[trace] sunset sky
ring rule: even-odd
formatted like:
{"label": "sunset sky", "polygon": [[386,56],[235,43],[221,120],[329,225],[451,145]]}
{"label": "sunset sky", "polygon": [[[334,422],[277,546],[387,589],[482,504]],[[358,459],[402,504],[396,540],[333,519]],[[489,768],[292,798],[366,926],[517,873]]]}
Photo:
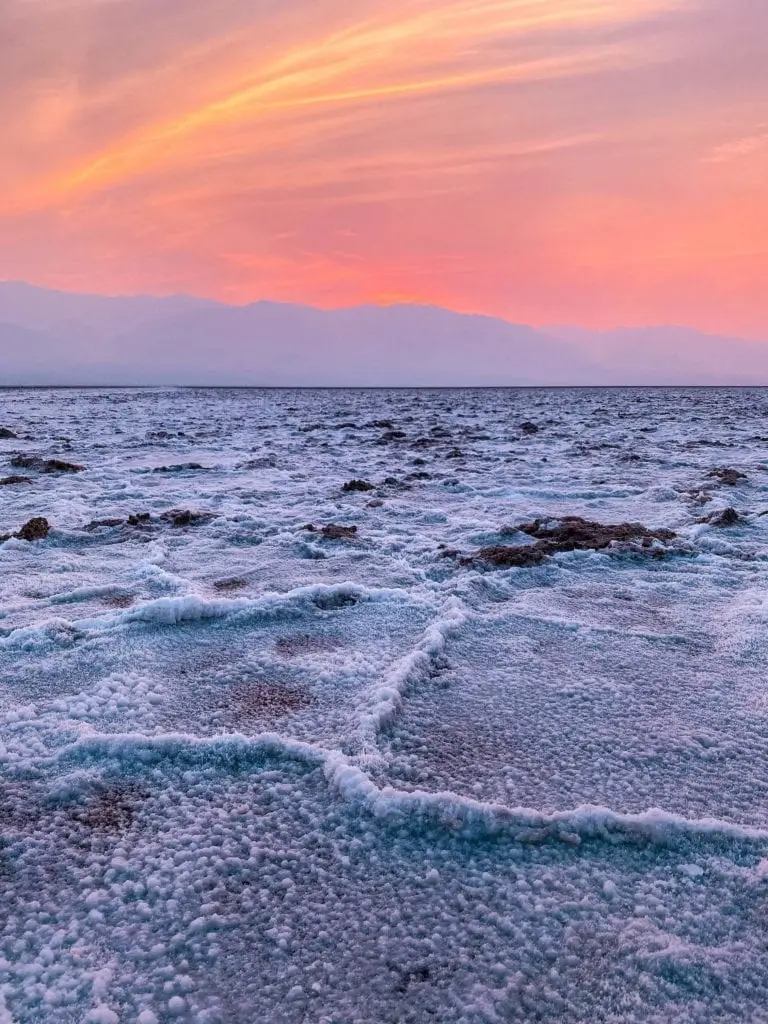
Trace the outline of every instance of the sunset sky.
{"label": "sunset sky", "polygon": [[0,276],[58,288],[109,293],[193,293],[239,303],[266,298],[327,306],[414,300],[536,324],[574,323],[594,327],[671,322],[768,340],[768,3],[764,0],[4,0],[0,5]]}

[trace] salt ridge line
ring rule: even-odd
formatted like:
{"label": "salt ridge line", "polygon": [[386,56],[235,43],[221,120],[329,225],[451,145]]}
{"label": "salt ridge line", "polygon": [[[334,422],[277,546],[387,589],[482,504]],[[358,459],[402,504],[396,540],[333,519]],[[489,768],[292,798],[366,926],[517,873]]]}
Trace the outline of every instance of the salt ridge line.
{"label": "salt ridge line", "polygon": [[470,615],[460,600],[452,596],[446,603],[440,616],[428,626],[419,644],[399,660],[388,675],[388,679],[370,695],[374,703],[369,710],[360,712],[359,732],[363,755],[376,759],[380,757],[377,745],[378,737],[382,729],[393,721],[401,707],[404,694],[408,686],[422,679],[434,665],[436,660],[445,650],[449,636],[470,619]]}
{"label": "salt ridge line", "polygon": [[59,752],[50,762],[59,766],[110,758],[138,766],[148,766],[168,757],[186,763],[242,769],[256,765],[261,757],[278,756],[323,769],[330,786],[347,802],[383,821],[398,822],[414,819],[439,826],[469,838],[499,837],[522,843],[539,843],[553,838],[576,846],[584,839],[606,839],[613,842],[622,837],[663,845],[674,837],[768,843],[768,831],[712,818],[690,819],[655,808],[631,815],[597,805],[581,805],[572,809],[549,813],[534,808],[514,807],[479,801],[453,792],[404,791],[376,785],[359,765],[342,753],[268,732],[251,738],[238,734],[205,738],[176,733],[158,736],[130,733],[126,734],[97,734],[79,739]]}
{"label": "salt ridge line", "polygon": [[294,589],[283,593],[270,593],[258,598],[207,599],[194,595],[166,596],[149,601],[122,612],[78,620],[51,619],[34,626],[18,627],[0,639],[0,647],[12,647],[37,638],[46,628],[57,626],[76,631],[98,631],[141,622],[162,625],[176,625],[181,623],[225,618],[239,614],[276,618],[283,614],[299,614],[306,611],[333,611],[343,607],[345,602],[399,602],[412,605],[426,604],[423,598],[415,597],[413,593],[395,588],[372,588],[358,584],[347,582],[333,585],[315,584]]}

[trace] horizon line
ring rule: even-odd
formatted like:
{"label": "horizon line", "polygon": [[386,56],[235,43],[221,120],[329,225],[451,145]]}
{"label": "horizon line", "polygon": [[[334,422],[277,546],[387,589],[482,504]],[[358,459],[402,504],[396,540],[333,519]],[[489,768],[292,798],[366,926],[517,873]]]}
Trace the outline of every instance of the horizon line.
{"label": "horizon line", "polygon": [[470,384],[451,385],[429,384],[407,385],[319,385],[197,384],[0,384],[0,392],[14,390],[230,390],[277,391],[448,391],[481,390],[686,390],[768,389],[767,383],[649,384],[491,384],[476,385]]}

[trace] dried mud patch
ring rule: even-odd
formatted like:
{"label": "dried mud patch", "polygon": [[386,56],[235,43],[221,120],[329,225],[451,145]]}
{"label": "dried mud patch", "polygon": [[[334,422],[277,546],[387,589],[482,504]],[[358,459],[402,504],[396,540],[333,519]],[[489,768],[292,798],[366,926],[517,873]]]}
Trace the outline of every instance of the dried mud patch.
{"label": "dried mud patch", "polygon": [[241,578],[228,578],[214,581],[213,588],[218,592],[226,593],[235,591],[248,587],[248,581]]}
{"label": "dried mud patch", "polygon": [[278,655],[287,659],[304,655],[330,652],[338,649],[344,644],[340,637],[322,636],[307,634],[297,634],[278,638],[275,644],[275,650]]}
{"label": "dried mud patch", "polygon": [[97,791],[85,805],[79,805],[69,810],[68,817],[81,833],[120,834],[126,832],[134,823],[139,811],[150,795],[149,791],[142,787],[133,785],[122,785]]}
{"label": "dried mud patch", "polygon": [[109,607],[117,609],[125,609],[131,607],[135,600],[133,596],[124,594],[115,594],[113,595],[108,595],[102,598],[103,603]]}
{"label": "dried mud patch", "polygon": [[304,691],[277,683],[261,681],[235,687],[230,691],[229,698],[230,709],[234,711],[237,719],[247,723],[256,722],[260,723],[285,717],[315,705],[315,698]]}

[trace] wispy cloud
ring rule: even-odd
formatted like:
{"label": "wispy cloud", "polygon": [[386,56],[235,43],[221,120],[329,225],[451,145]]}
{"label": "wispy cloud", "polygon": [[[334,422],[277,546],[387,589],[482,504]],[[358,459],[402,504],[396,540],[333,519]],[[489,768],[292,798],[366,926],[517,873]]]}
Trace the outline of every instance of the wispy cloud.
{"label": "wispy cloud", "polygon": [[[91,188],[100,188],[155,169],[187,161],[219,143],[210,134],[253,125],[252,151],[280,144],[283,131],[279,116],[304,111],[307,118],[341,106],[377,105],[501,85],[592,74],[645,61],[647,56],[627,38],[592,43],[595,29],[622,25],[670,6],[657,0],[554,0],[458,0],[433,3],[392,3],[384,16],[372,17],[289,50],[262,67],[235,70],[225,82],[216,77],[210,87],[213,97],[169,120],[144,124],[77,166],[11,191],[6,202],[16,210],[60,201],[67,194]],[[61,115],[60,101],[51,100],[47,115],[38,111],[44,122]]]}
{"label": "wispy cloud", "polygon": [[103,290],[193,291],[239,299],[267,296],[333,305],[403,295],[530,320],[603,322],[661,319],[768,335],[764,296],[768,287],[766,170],[768,75],[762,42],[768,33],[768,6],[746,0],[280,0],[8,0],[0,6],[0,104],[4,112],[4,150],[0,160],[0,274],[65,286],[73,280]]}

